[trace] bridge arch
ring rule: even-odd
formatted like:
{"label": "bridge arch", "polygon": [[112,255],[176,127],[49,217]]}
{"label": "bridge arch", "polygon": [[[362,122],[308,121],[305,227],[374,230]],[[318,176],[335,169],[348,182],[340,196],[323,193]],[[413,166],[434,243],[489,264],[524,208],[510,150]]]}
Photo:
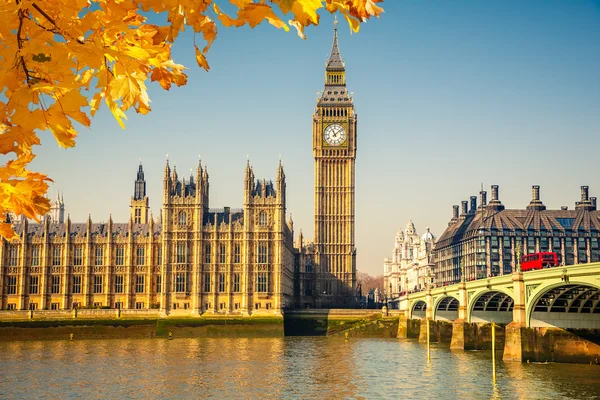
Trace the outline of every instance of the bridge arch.
{"label": "bridge arch", "polygon": [[527,327],[553,327],[581,329],[600,329],[600,286],[593,282],[568,280],[540,285],[533,290],[527,303],[526,312]]}
{"label": "bridge arch", "polygon": [[434,303],[433,318],[434,320],[453,321],[457,319],[458,317],[459,300],[457,297],[449,295],[443,295],[436,299]]}
{"label": "bridge arch", "polygon": [[422,319],[426,318],[427,303],[423,300],[416,300],[411,306],[410,310],[411,310],[410,314],[409,319]]}
{"label": "bridge arch", "polygon": [[510,323],[513,319],[513,313],[514,303],[513,294],[508,291],[501,288],[495,289],[485,289],[474,293],[469,301],[468,309],[468,322],[485,322]]}

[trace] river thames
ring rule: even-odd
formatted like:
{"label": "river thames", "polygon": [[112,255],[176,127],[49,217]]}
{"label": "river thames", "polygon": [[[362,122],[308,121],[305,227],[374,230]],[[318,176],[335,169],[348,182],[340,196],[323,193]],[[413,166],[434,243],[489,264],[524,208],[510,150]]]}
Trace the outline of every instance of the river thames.
{"label": "river thames", "polygon": [[431,363],[427,363],[425,346],[414,341],[391,339],[350,339],[322,337],[272,338],[159,339],[0,342],[0,398],[14,399],[31,398],[82,398],[86,399],[115,398],[169,398],[260,399],[265,398],[322,399],[492,399],[600,399],[600,365],[497,363],[497,383],[493,383],[491,377],[491,354],[487,352],[451,352],[447,346],[438,345],[431,348]]}

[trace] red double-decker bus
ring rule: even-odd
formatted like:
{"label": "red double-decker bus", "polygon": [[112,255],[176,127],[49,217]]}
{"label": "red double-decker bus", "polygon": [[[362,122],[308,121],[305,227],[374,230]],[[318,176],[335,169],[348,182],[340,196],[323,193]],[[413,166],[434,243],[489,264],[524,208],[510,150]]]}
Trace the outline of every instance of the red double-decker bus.
{"label": "red double-decker bus", "polygon": [[554,267],[558,265],[558,258],[556,252],[542,252],[536,253],[529,254],[522,256],[521,261],[521,270],[524,271],[537,270],[545,268],[549,268]]}

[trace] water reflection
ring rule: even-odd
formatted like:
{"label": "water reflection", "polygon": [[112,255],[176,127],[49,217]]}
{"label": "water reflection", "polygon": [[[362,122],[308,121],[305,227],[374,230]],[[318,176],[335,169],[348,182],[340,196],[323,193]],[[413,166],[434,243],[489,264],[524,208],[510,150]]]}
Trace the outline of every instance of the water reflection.
{"label": "water reflection", "polygon": [[593,365],[497,363],[497,383],[492,381],[490,352],[452,352],[442,345],[432,345],[431,362],[427,364],[426,347],[414,341],[387,339],[350,339],[323,337],[290,337],[286,338],[248,338],[111,340],[22,342],[0,342],[0,398],[200,398],[280,398],[375,399],[379,398],[500,399],[507,398],[530,399],[600,399],[600,367]]}

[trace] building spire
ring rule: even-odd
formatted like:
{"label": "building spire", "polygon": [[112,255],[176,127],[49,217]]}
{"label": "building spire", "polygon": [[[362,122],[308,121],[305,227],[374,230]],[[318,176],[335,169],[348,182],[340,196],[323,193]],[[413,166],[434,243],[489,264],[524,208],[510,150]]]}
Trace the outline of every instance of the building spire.
{"label": "building spire", "polygon": [[334,36],[332,48],[331,53],[326,66],[327,71],[343,71],[345,68],[340,52],[338,44],[337,28],[338,22],[336,17],[334,21]]}

